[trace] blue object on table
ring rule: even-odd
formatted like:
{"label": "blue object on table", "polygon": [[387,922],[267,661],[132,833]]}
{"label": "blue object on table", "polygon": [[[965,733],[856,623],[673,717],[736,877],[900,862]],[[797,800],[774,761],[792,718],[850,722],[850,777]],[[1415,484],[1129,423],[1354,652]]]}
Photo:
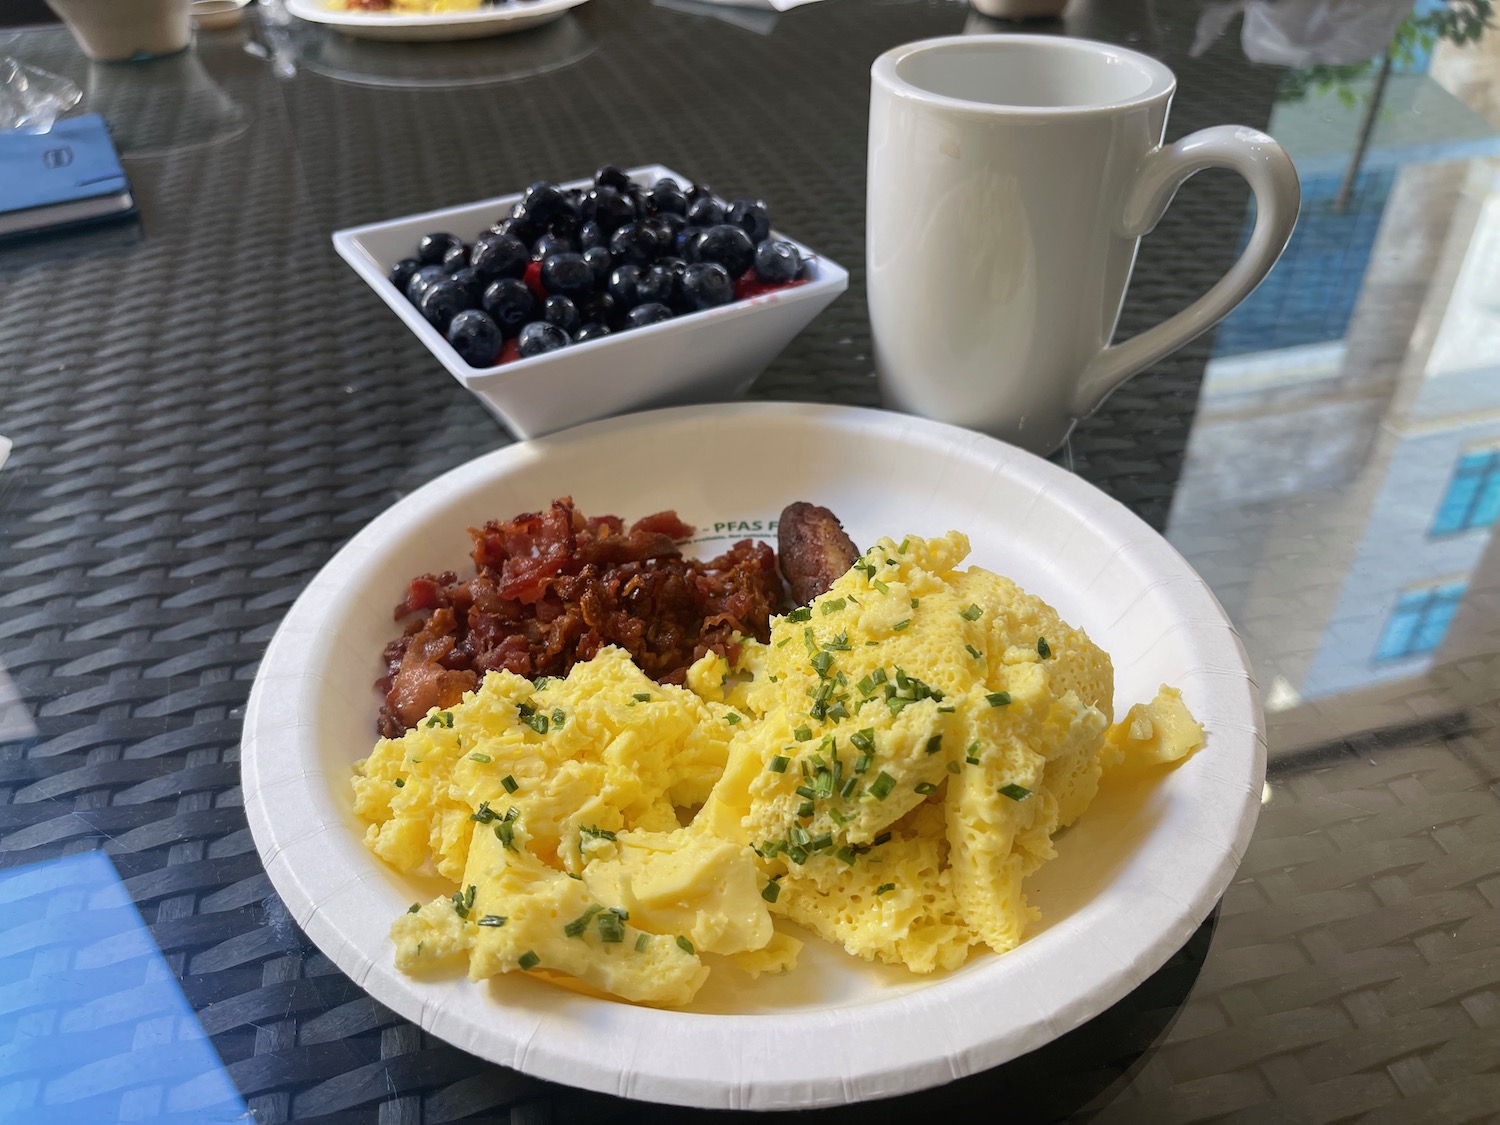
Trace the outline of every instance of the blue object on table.
{"label": "blue object on table", "polygon": [[0,1123],[10,1125],[106,1125],[117,1122],[151,1122],[155,1125],[234,1125],[252,1118],[107,855],[91,852],[0,871]]}
{"label": "blue object on table", "polygon": [[97,113],[58,120],[48,132],[38,133],[16,130],[0,130],[0,237],[26,234],[130,215],[136,209],[129,184],[104,120]]}

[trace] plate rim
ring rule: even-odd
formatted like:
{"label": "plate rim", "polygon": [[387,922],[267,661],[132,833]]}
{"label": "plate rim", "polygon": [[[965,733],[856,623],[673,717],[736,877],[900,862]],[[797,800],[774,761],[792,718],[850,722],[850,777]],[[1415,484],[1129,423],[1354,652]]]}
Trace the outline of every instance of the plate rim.
{"label": "plate rim", "polygon": [[581,5],[588,0],[525,0],[524,7],[520,0],[509,0],[503,5],[486,6],[470,11],[393,14],[337,11],[312,0],[285,0],[286,10],[295,17],[311,22],[333,26],[388,29],[419,29],[510,22],[514,20],[564,11]]}
{"label": "plate rim", "polygon": [[[372,519],[324,565],[288,610],[262,659],[245,713],[241,755],[243,798],[254,841],[274,888],[317,946],[377,1000],[459,1048],[532,1075],[614,1095],[684,1105],[766,1109],[823,1106],[884,1097],[926,1088],[1001,1064],[1070,1030],[1115,1004],[1167,961],[1207,916],[1231,882],[1256,824],[1266,764],[1265,722],[1259,695],[1243,645],[1213,592],[1169,542],[1126,507],[1074,474],[1005,442],[955,426],[891,412],[842,405],[756,402],[668,408],[602,419],[481,455],[433,479]],[[511,1042],[473,1013],[494,1015],[493,1001],[453,1011],[423,995],[426,985],[363,953],[322,914],[286,861],[287,839],[278,837],[260,785],[257,735],[269,703],[272,657],[302,635],[292,628],[309,601],[322,595],[321,582],[351,566],[388,525],[393,525],[480,472],[486,482],[502,478],[511,462],[524,463],[539,446],[585,441],[623,430],[690,421],[701,415],[735,420],[813,415],[821,424],[883,430],[904,441],[916,435],[965,452],[985,451],[995,464],[1039,474],[1056,490],[1087,501],[1094,516],[1134,532],[1153,553],[1175,562],[1173,578],[1195,582],[1194,592],[1206,596],[1221,647],[1235,654],[1238,667],[1224,670],[1237,684],[1237,722],[1215,726],[1215,735],[1239,752],[1224,751],[1226,764],[1248,765],[1248,776],[1224,777],[1244,794],[1202,885],[1191,888],[1192,903],[1175,900],[1169,926],[1153,931],[1127,961],[1116,950],[1103,984],[1049,1009],[1040,1004],[1029,1021],[977,1035],[967,1025],[869,1067],[865,1058],[845,1052],[844,1061],[855,1070],[786,1077],[754,1072],[755,1060],[721,1059],[719,1068],[692,1069],[664,1064],[633,1042],[593,1058],[559,1044],[557,1031],[536,1023]],[[676,1032],[670,1021],[685,1021],[702,1033],[708,1021],[733,1021],[735,1041],[819,1013],[712,1015],[657,1010],[594,1000],[588,1012],[599,1017],[597,1031],[638,1034],[644,1028]],[[912,1008],[914,999],[951,985],[936,997],[953,1002],[957,970],[922,990],[858,1005]],[[1028,961],[1026,942],[1005,957]]]}

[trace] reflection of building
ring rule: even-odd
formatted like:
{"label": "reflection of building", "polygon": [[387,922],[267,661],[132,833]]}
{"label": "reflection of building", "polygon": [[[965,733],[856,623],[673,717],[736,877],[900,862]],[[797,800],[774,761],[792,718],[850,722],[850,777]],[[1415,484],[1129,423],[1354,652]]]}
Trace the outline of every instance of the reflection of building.
{"label": "reflection of building", "polygon": [[[1297,239],[1266,285],[1224,325],[1204,382],[1203,401],[1168,534],[1212,584],[1241,629],[1274,710],[1421,674],[1458,620],[1477,564],[1490,541],[1500,498],[1500,159],[1453,159],[1500,150],[1500,131],[1450,96],[1418,88],[1432,78],[1405,75],[1407,103],[1423,98],[1447,116],[1383,122],[1348,209],[1330,207],[1334,163],[1315,151],[1282,106],[1271,127],[1304,166],[1307,195]],[[1330,128],[1324,111],[1308,134]],[[1448,124],[1454,151],[1443,147]]]}

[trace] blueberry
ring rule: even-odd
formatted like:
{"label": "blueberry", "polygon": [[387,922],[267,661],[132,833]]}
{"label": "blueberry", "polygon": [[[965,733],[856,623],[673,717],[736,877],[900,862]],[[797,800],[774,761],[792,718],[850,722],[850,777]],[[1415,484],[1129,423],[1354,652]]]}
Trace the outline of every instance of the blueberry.
{"label": "blueberry", "polygon": [[504,277],[520,278],[524,273],[530,257],[527,245],[512,234],[501,234],[490,232],[477,238],[471,250],[469,265],[477,273],[488,281]]}
{"label": "blueberry", "polygon": [[413,258],[399,260],[393,267],[387,276],[394,286],[404,294],[412,277],[423,266],[418,260]]}
{"label": "blueberry", "polygon": [[417,306],[425,317],[439,332],[446,333],[452,321],[458,313],[473,307],[473,302],[462,285],[450,277],[432,284],[422,294]]}
{"label": "blueberry", "polygon": [[800,255],[796,247],[786,241],[766,239],[758,244],[755,251],[754,266],[759,280],[772,284],[783,284],[796,279],[801,267]]}
{"label": "blueberry", "polygon": [[599,288],[605,285],[613,268],[613,259],[608,250],[602,246],[592,246],[583,251],[582,258],[589,267],[594,276],[594,287]]}
{"label": "blueberry", "polygon": [[612,272],[607,282],[607,292],[623,310],[632,308],[640,302],[637,295],[639,282],[645,271],[637,265],[627,264],[618,267]]}
{"label": "blueberry", "polygon": [[530,185],[523,194],[521,202],[528,217],[545,227],[559,214],[566,210],[568,201],[563,191],[556,185],[548,181],[539,181]]}
{"label": "blueberry", "polygon": [[735,199],[727,212],[727,222],[742,229],[751,239],[753,243],[759,243],[770,236],[770,220],[767,208],[762,200]]}
{"label": "blueberry", "polygon": [[575,301],[581,320],[586,324],[600,324],[613,328],[617,327],[623,322],[624,308],[608,293],[592,293]]}
{"label": "blueberry", "polygon": [[562,348],[572,342],[570,336],[556,325],[546,321],[534,321],[527,324],[521,329],[518,342],[519,353],[522,358],[541,354]]}
{"label": "blueberry", "polygon": [[594,181],[597,186],[610,188],[622,192],[628,189],[631,185],[631,180],[627,173],[615,165],[604,165],[598,169],[594,175]]}
{"label": "blueberry", "polygon": [[478,308],[488,283],[487,279],[482,277],[471,267],[466,266],[456,270],[450,275],[450,279],[462,285],[469,297],[472,307]]}
{"label": "blueberry", "polygon": [[607,324],[596,322],[592,322],[583,325],[573,337],[575,343],[581,343],[594,339],[602,338],[611,334],[611,330]]}
{"label": "blueberry", "polygon": [[542,259],[540,279],[543,288],[550,294],[560,294],[566,296],[582,295],[592,291],[595,286],[594,271],[581,254],[570,252],[552,254]]}
{"label": "blueberry", "polygon": [[441,264],[450,274],[469,265],[469,252],[466,246],[460,244],[451,248],[445,253]]}
{"label": "blueberry", "polygon": [[706,228],[689,225],[678,232],[674,240],[674,251],[678,257],[688,262],[697,261],[697,239],[706,232]]}
{"label": "blueberry", "polygon": [[682,291],[685,299],[695,311],[729,304],[734,298],[734,282],[726,268],[717,262],[700,262],[688,266],[682,281]]}
{"label": "blueberry", "polygon": [[724,209],[717,199],[710,195],[693,200],[686,211],[686,220],[690,225],[706,227],[722,224],[727,220]]}
{"label": "blueberry", "polygon": [[715,199],[712,189],[706,185],[694,183],[689,186],[685,193],[690,205],[702,199]]}
{"label": "blueberry", "polygon": [[671,272],[655,265],[643,271],[636,284],[636,304],[659,304],[670,305],[675,279]]}
{"label": "blueberry", "polygon": [[579,248],[575,238],[557,234],[545,234],[536,240],[532,247],[531,254],[532,258],[539,261],[544,260],[554,255],[566,253],[576,253]]}
{"label": "blueberry", "polygon": [[588,193],[584,206],[584,216],[596,222],[604,234],[610,235],[622,225],[637,219],[637,208],[630,197],[608,188],[598,188]]}
{"label": "blueberry", "polygon": [[580,245],[584,251],[593,248],[605,248],[608,240],[605,232],[595,220],[590,219],[580,227],[578,236]]}
{"label": "blueberry", "polygon": [[544,233],[543,227],[525,216],[521,205],[517,204],[513,211],[520,208],[523,212],[522,217],[516,217],[514,213],[493,226],[491,229],[493,233],[511,235],[528,246]]}
{"label": "blueberry", "polygon": [[566,296],[553,295],[546,298],[543,315],[545,321],[555,325],[571,336],[581,325],[581,318],[575,303]]}
{"label": "blueberry", "polygon": [[698,239],[696,246],[697,260],[717,262],[725,267],[733,278],[739,278],[753,263],[755,251],[750,236],[736,225],[722,224],[711,228]]}
{"label": "blueberry", "polygon": [[652,226],[664,235],[664,242],[666,246],[671,247],[675,240],[677,233],[686,228],[686,220],[682,215],[674,213],[663,213],[649,220]]}
{"label": "blueberry", "polygon": [[647,194],[648,205],[654,213],[663,214],[667,213],[685,215],[688,207],[688,201],[682,188],[674,179],[663,177],[657,181]]}
{"label": "blueberry", "polygon": [[455,245],[462,246],[461,240],[451,233],[441,232],[424,235],[420,241],[417,256],[423,265],[440,265],[448,251]]}
{"label": "blueberry", "polygon": [[536,299],[531,289],[522,281],[512,278],[503,278],[491,283],[482,296],[482,307],[498,325],[505,337],[515,336],[524,324],[531,320],[536,304]]}
{"label": "blueberry", "polygon": [[581,227],[583,220],[580,208],[566,197],[547,223],[547,232],[568,237],[576,237]]}
{"label": "blueberry", "polygon": [[641,222],[631,222],[623,225],[611,235],[608,249],[618,262],[647,266],[660,254],[664,246],[660,233],[654,228]]}
{"label": "blueberry", "polygon": [[440,265],[426,265],[417,270],[408,281],[405,291],[407,297],[414,304],[418,304],[423,293],[432,285],[448,277],[447,271]]}
{"label": "blueberry", "polygon": [[635,306],[625,317],[625,328],[638,328],[672,319],[674,314],[666,305],[658,303],[646,303]]}
{"label": "blueberry", "polygon": [[447,338],[459,355],[473,367],[491,367],[497,358],[503,341],[501,330],[487,314],[476,309],[467,309],[454,316],[447,332]]}

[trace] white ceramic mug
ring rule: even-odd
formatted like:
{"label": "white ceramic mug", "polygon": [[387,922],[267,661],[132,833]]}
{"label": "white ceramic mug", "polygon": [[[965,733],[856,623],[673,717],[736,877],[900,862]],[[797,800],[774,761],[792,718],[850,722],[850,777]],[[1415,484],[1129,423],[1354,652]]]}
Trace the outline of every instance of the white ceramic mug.
{"label": "white ceramic mug", "polygon": [[[982,430],[1039,453],[1051,452],[1125,380],[1217,323],[1263,280],[1290,238],[1301,198],[1290,158],[1269,136],[1245,126],[1217,126],[1162,146],[1175,77],[1163,64],[1135,52],[1087,40],[1022,35],[944,37],[905,45],[881,55],[873,65],[868,167],[867,280],[877,373],[883,397],[894,408]],[[1118,345],[1110,345],[1141,236],[1153,229],[1184,179],[1209,166],[1234,169],[1249,182],[1258,205],[1253,233],[1240,259],[1206,294],[1166,321]]]}

